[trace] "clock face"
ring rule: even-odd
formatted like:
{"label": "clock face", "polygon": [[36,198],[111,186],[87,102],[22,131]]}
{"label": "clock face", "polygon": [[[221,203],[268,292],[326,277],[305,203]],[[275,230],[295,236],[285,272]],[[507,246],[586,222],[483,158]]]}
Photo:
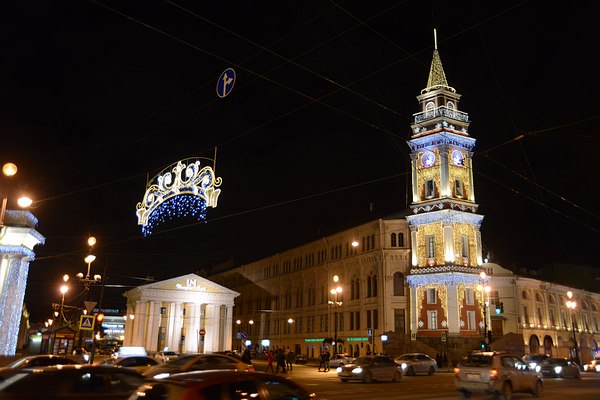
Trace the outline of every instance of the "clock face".
{"label": "clock face", "polygon": [[421,160],[423,166],[425,167],[429,167],[433,165],[435,161],[435,155],[434,153],[430,151],[425,151],[427,152],[423,153]]}
{"label": "clock face", "polygon": [[464,164],[464,158],[463,153],[457,150],[454,150],[452,153],[452,160],[455,165],[459,166],[463,166]]}

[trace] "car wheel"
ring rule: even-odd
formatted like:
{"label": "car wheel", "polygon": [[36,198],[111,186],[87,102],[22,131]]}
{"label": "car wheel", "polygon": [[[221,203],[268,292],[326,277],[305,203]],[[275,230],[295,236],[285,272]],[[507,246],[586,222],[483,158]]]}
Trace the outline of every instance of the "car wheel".
{"label": "car wheel", "polygon": [[537,381],[535,385],[534,392],[533,390],[532,394],[534,397],[539,397],[543,396],[543,385],[541,381]]}
{"label": "car wheel", "polygon": [[460,393],[463,398],[467,398],[471,397],[471,392],[464,390],[466,391],[460,391]]}
{"label": "car wheel", "polygon": [[432,365],[429,369],[428,373],[429,375],[433,375],[435,371],[435,369]]}
{"label": "car wheel", "polygon": [[401,373],[398,371],[396,371],[393,376],[393,381],[396,382],[400,382],[402,377]]}
{"label": "car wheel", "polygon": [[407,370],[407,375],[412,376],[416,375],[415,374],[415,371],[413,367],[411,365]]}
{"label": "car wheel", "polygon": [[371,383],[373,382],[373,378],[371,372],[369,372],[367,371],[364,376],[363,381],[365,383]]}
{"label": "car wheel", "polygon": [[505,382],[502,387],[502,392],[501,390],[500,398],[503,400],[511,400],[512,398],[512,388],[510,383],[506,382]]}

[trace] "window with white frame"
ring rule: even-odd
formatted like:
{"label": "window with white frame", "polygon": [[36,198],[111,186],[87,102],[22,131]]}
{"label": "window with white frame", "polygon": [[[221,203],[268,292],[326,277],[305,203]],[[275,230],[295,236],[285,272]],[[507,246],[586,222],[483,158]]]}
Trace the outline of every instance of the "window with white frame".
{"label": "window with white frame", "polygon": [[437,329],[437,311],[429,311],[427,312],[428,322],[428,329],[432,330]]}
{"label": "window with white frame", "polygon": [[426,254],[427,258],[434,258],[435,256],[435,237],[434,235],[430,235],[426,237]]}
{"label": "window with white frame", "polygon": [[468,235],[464,234],[462,234],[461,237],[461,256],[465,258],[468,258],[469,256],[469,240]]}
{"label": "window with white frame", "polygon": [[474,305],[475,301],[474,290],[473,288],[466,288],[465,291],[465,300],[467,305]]}
{"label": "window with white frame", "polygon": [[455,179],[455,196],[459,198],[463,198],[464,196],[464,189],[462,180],[458,179]]}
{"label": "window with white frame", "polygon": [[475,311],[467,311],[467,329],[470,331],[475,331],[477,330],[476,321],[476,315]]}
{"label": "window with white frame", "polygon": [[427,304],[436,304],[437,302],[436,289],[434,288],[427,288]]}

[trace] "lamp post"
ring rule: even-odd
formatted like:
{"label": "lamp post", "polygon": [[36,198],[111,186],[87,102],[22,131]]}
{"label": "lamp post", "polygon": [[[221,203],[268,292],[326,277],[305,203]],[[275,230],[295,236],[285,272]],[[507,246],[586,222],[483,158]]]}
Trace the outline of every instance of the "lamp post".
{"label": "lamp post", "polygon": [[[338,297],[344,291],[340,285],[335,288],[331,288],[330,292],[333,296],[333,300],[327,302],[333,307],[334,311],[334,329],[333,350],[333,354],[337,354],[337,348],[338,348],[337,344],[338,340],[337,336],[338,330],[338,313],[337,308],[342,305],[342,301],[339,300]],[[339,282],[339,276],[334,274],[333,279],[334,284]]]}
{"label": "lamp post", "polygon": [[[4,191],[2,194],[2,202],[0,212],[0,227],[4,227],[4,220],[8,204],[8,200],[9,190],[4,189]],[[13,163],[9,162],[4,164],[2,168],[2,173],[4,177],[11,178],[16,175],[18,170],[17,166]],[[18,205],[23,208],[29,207],[32,203],[32,201],[29,197],[23,196],[17,200]],[[7,184],[2,186],[8,186]]]}
{"label": "lamp post", "polygon": [[[482,297],[484,301],[483,313],[484,317],[484,344],[483,346],[485,351],[490,351],[491,347],[490,344],[491,334],[491,330],[488,331],[488,321],[489,313],[490,297],[491,287],[488,285],[489,279],[484,271],[480,272],[480,277],[481,283],[477,287],[478,291],[482,292]],[[484,297],[487,296],[487,299]]]}
{"label": "lamp post", "polygon": [[574,294],[570,291],[568,291],[567,294],[568,299],[566,303],[567,308],[571,310],[571,315],[572,329],[574,346],[574,350],[575,356],[574,358],[577,365],[580,366],[578,351],[578,347],[576,335],[575,316],[575,310],[577,305],[575,300],[572,300]]}
{"label": "lamp post", "polygon": [[54,331],[53,328],[53,324],[54,320],[50,317],[45,324],[50,330],[50,332],[48,336],[48,347],[47,354],[52,354],[53,352],[53,335]]}

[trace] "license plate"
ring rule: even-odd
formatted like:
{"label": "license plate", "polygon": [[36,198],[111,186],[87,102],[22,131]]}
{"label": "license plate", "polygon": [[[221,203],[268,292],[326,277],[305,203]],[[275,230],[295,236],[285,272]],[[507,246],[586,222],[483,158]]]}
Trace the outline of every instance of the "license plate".
{"label": "license plate", "polygon": [[467,373],[466,376],[466,378],[472,380],[476,380],[480,379],[480,375],[478,374],[471,373]]}

